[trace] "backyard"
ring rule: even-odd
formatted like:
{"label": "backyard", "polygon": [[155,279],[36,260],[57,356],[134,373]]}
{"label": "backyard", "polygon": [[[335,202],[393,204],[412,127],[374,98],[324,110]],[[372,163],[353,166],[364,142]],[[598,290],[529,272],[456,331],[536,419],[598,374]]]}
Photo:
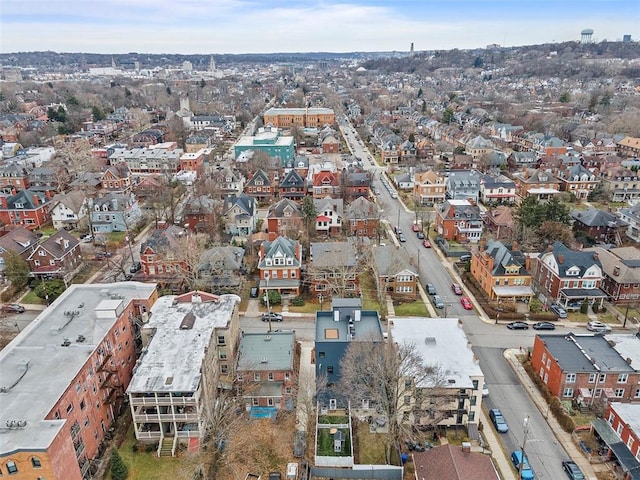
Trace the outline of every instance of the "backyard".
{"label": "backyard", "polygon": [[413,302],[406,303],[402,303],[394,307],[395,315],[398,316],[413,316],[424,317],[428,316],[427,309],[423,301],[418,300]]}

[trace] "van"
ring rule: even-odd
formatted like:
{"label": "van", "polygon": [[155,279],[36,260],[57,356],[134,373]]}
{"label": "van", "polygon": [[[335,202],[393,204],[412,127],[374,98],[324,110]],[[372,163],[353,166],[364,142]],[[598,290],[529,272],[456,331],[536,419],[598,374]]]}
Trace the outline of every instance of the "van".
{"label": "van", "polygon": [[471,256],[470,254],[467,254],[460,256],[459,260],[462,262],[467,262],[471,260]]}

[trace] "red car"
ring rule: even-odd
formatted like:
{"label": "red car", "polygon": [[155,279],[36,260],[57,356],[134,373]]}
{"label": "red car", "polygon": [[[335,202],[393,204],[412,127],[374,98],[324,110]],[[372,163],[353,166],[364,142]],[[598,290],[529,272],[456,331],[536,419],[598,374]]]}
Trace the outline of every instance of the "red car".
{"label": "red car", "polygon": [[457,295],[462,295],[463,293],[462,289],[461,288],[457,283],[453,283],[451,286],[452,291]]}
{"label": "red car", "polygon": [[422,243],[423,247],[427,248],[431,248],[431,245],[429,240],[425,239]]}
{"label": "red car", "polygon": [[462,297],[460,300],[461,303],[464,309],[468,310],[472,310],[473,308],[473,306],[469,298],[467,297]]}
{"label": "red car", "polygon": [[415,232],[419,232],[421,230],[419,225],[415,224],[413,224],[412,227],[412,231]]}

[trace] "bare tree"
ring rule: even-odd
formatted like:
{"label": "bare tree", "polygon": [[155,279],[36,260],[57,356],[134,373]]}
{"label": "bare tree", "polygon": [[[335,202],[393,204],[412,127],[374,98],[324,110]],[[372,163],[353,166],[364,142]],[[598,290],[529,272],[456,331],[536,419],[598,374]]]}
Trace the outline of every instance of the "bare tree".
{"label": "bare tree", "polygon": [[356,280],[361,272],[361,266],[353,242],[320,242],[311,245],[314,257],[308,268],[308,274],[315,284],[325,286],[321,293],[326,296],[343,297],[359,293],[355,290]]}
{"label": "bare tree", "polygon": [[[426,414],[434,426],[440,421],[437,405],[430,401],[411,401],[417,397],[418,388],[427,386],[431,389],[436,389],[443,384],[443,372],[439,366],[428,364],[414,344],[405,343],[399,344],[392,342],[374,342],[370,338],[350,343],[341,362],[341,377],[336,389],[353,405],[361,405],[363,400],[368,400],[371,407],[388,418],[389,435],[385,437],[385,451],[386,461],[390,462],[392,448],[404,438],[411,438],[415,431],[404,412],[411,411],[414,415],[424,419]],[[424,420],[420,424],[425,426]],[[423,408],[428,404],[428,409]]]}
{"label": "bare tree", "polygon": [[190,289],[202,288],[203,274],[201,267],[203,255],[209,244],[209,237],[205,234],[195,234],[191,234],[185,235],[178,239],[174,255],[174,259],[179,267],[176,272]]}

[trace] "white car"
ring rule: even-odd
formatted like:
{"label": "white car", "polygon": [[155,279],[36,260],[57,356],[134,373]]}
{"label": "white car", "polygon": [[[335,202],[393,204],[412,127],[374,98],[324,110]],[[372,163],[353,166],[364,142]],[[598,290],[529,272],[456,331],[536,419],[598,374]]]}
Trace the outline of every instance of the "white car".
{"label": "white car", "polygon": [[93,235],[87,234],[89,235],[86,235],[81,238],[81,242],[84,243],[91,243],[93,240]]}
{"label": "white car", "polygon": [[612,331],[610,326],[599,321],[591,321],[587,323],[587,328],[589,331],[600,332],[608,332]]}

